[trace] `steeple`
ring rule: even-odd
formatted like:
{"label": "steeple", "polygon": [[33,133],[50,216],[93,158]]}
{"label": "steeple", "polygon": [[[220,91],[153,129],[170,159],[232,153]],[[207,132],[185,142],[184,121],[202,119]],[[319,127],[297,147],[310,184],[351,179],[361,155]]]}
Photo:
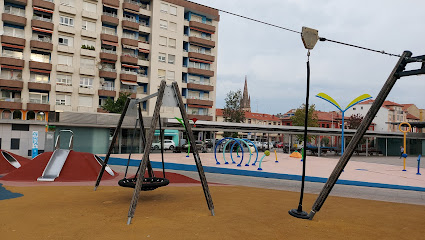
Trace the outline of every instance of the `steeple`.
{"label": "steeple", "polygon": [[241,108],[246,111],[251,111],[250,102],[250,97],[248,93],[247,80],[247,76],[245,76],[245,80],[243,93],[241,101]]}

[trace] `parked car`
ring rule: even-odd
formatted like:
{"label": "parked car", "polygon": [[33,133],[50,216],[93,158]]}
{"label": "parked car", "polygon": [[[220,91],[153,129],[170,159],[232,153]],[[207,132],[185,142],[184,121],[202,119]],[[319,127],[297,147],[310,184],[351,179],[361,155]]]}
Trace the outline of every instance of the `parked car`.
{"label": "parked car", "polygon": [[272,149],[273,147],[273,145],[269,142],[264,142],[260,143],[262,144],[261,148],[268,149]]}
{"label": "parked car", "polygon": [[213,141],[212,143],[211,139],[206,139],[205,142],[206,147],[208,148],[212,148],[213,146]]}
{"label": "parked car", "polygon": [[[164,149],[174,150],[173,149],[175,148],[175,144],[173,140],[165,139],[164,142]],[[161,142],[155,142],[157,143],[152,143],[152,144],[151,148],[155,150],[159,150],[161,147]]]}
{"label": "parked car", "polygon": [[[204,151],[206,151],[206,147],[204,143],[202,141],[196,140],[195,143],[196,148],[197,146],[198,151],[206,152]],[[188,144],[184,144],[182,147],[183,150],[187,150],[188,148]],[[194,145],[195,144],[191,144],[190,147],[190,151],[192,152]]]}

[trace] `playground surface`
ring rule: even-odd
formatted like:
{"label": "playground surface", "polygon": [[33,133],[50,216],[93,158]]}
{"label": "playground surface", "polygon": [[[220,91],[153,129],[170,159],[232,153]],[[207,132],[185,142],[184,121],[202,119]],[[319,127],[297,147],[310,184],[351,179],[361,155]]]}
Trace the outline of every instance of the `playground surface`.
{"label": "playground surface", "polygon": [[[258,166],[238,167],[234,164],[224,165],[221,154],[216,156],[222,164],[216,166],[213,153],[200,154],[205,169],[215,207],[215,217],[211,216],[208,210],[197,173],[193,171],[194,163],[193,157],[186,158],[184,154],[165,154],[166,170],[171,182],[169,186],[146,192],[141,192],[139,204],[131,225],[126,225],[128,209],[134,189],[118,187],[117,182],[123,175],[125,167],[120,165],[110,165],[119,175],[114,179],[102,181],[97,191],[93,191],[94,181],[74,182],[55,182],[49,183],[0,181],[0,195],[12,196],[0,201],[0,239],[186,239],[424,239],[425,234],[423,214],[425,210],[424,175],[415,176],[416,168],[408,167],[405,173],[399,165],[355,161],[349,162],[341,178],[348,181],[384,184],[371,186],[344,184],[337,184],[333,192],[321,210],[312,221],[297,219],[290,216],[287,211],[298,206],[300,181],[296,178],[301,172],[301,161],[284,154],[278,155],[279,163],[275,163],[274,152],[270,156],[265,158],[262,167],[264,171],[257,171]],[[304,199],[304,210],[309,211],[323,184],[320,179],[326,179],[339,159],[307,156],[307,176],[311,177],[311,181],[306,183],[306,193]],[[151,154],[151,160],[158,171],[161,165],[161,154]],[[110,163],[126,162],[129,155],[114,155]],[[395,195],[411,196],[415,201],[393,200]],[[131,165],[137,165],[141,155],[133,154]],[[392,186],[415,187],[406,191]],[[131,174],[135,171],[136,167],[130,167]]]}

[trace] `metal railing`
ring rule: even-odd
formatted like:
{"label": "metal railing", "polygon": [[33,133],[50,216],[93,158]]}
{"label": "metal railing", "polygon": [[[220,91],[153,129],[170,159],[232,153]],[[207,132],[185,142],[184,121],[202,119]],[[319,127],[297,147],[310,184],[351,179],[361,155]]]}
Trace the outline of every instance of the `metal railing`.
{"label": "metal railing", "polygon": [[108,30],[102,29],[101,33],[105,34],[114,35],[112,36],[117,36],[117,34],[114,30],[110,29],[112,30]]}
{"label": "metal railing", "polygon": [[45,42],[50,43],[52,42],[51,38],[48,37],[40,38],[34,36],[32,39],[33,40],[41,42]]}
{"label": "metal railing", "polygon": [[212,114],[208,113],[200,113],[196,111],[192,111],[188,110],[187,113],[192,115],[207,116],[212,116]]}
{"label": "metal railing", "polygon": [[[6,57],[11,58],[18,59],[22,60],[23,58],[23,54],[22,54],[19,56],[10,52],[6,51],[3,50],[2,54],[1,55],[2,57]],[[21,53],[23,52],[18,52]]]}
{"label": "metal railing", "polygon": [[206,36],[208,35],[204,36],[200,35],[191,34],[188,36],[192,37],[195,37],[208,40],[212,40],[211,36]]}
{"label": "metal railing", "polygon": [[138,37],[134,34],[135,35],[131,34],[127,34],[125,32],[122,36],[122,38],[128,38],[129,39],[138,40]]}
{"label": "metal railing", "polygon": [[137,93],[137,89],[132,89],[122,88],[121,87],[120,92],[133,93]]}
{"label": "metal railing", "polygon": [[118,18],[118,15],[115,13],[103,12],[103,15],[112,17],[117,18]]}
{"label": "metal railing", "polygon": [[68,147],[70,151],[71,150],[73,149],[73,143],[74,133],[70,130],[60,130],[58,135],[56,139],[55,146],[55,150],[58,149],[60,149],[60,137],[62,132],[70,132],[71,134],[70,141],[69,139],[69,143]]}
{"label": "metal railing", "polygon": [[137,1],[129,0],[124,0],[125,3],[130,3],[135,5],[139,5],[141,4]]}
{"label": "metal railing", "polygon": [[213,101],[211,100],[213,99],[204,97],[192,96],[188,96],[187,99],[191,99],[202,100]]}
{"label": "metal railing", "polygon": [[101,86],[100,89],[103,90],[111,91],[115,91],[115,87],[109,86]]}
{"label": "metal railing", "polygon": [[149,27],[149,25],[144,21],[140,21],[139,19],[139,24],[140,26]]}
{"label": "metal railing", "polygon": [[32,18],[32,19],[37,20],[43,21],[46,22],[52,22],[52,19],[45,18],[38,16],[34,15]]}
{"label": "metal railing", "polygon": [[[199,66],[199,67],[194,64],[193,62],[189,62],[188,67],[190,68],[194,68],[204,70],[209,70],[210,72],[210,67],[206,68],[205,67],[203,68]],[[205,65],[203,66],[209,66],[209,64]]]}
{"label": "metal railing", "polygon": [[56,85],[68,86],[72,86],[72,81],[68,82],[56,82]]}
{"label": "metal railing", "polygon": [[145,10],[150,10],[150,5],[148,4],[141,3],[139,4],[140,8],[141,8]]}
{"label": "metal railing", "polygon": [[43,1],[52,2],[53,4],[54,0],[45,0]]}
{"label": "metal railing", "polygon": [[4,31],[4,35],[7,36],[19,38],[25,38],[25,33],[23,31],[20,33],[15,32],[11,33],[6,31]]}
{"label": "metal railing", "polygon": [[212,56],[212,53],[211,52],[207,53],[209,52],[202,52],[198,50],[190,50],[189,48],[189,52],[199,53],[202,54]]}
{"label": "metal railing", "polygon": [[[22,74],[20,74],[21,75],[19,78],[16,76],[13,77],[7,76],[8,77],[0,76],[1,79],[7,80],[20,81],[24,80],[22,78]],[[19,75],[18,73],[17,75],[19,76]]]}
{"label": "metal railing", "polygon": [[99,70],[102,70],[100,71],[112,72],[116,72],[116,69],[110,68],[101,67],[103,68]]}
{"label": "metal railing", "polygon": [[192,17],[190,21],[198,22],[201,23],[206,24],[212,26],[213,26],[212,22],[207,22],[209,21],[204,22],[200,19],[194,18]]}
{"label": "metal railing", "polygon": [[49,104],[49,101],[47,100],[43,101],[39,99],[29,99],[30,104],[31,103],[42,104]]}
{"label": "metal railing", "polygon": [[124,70],[121,70],[121,73],[126,74],[135,75],[139,74],[136,72]]}
{"label": "metal railing", "polygon": [[0,101],[13,102],[22,102],[22,99],[20,98],[12,98],[0,97]]}
{"label": "metal railing", "polygon": [[123,20],[125,20],[136,23],[140,23],[139,22],[137,19],[133,18],[123,17]]}
{"label": "metal railing", "polygon": [[136,58],[138,57],[136,54],[132,53],[122,53],[121,57],[122,56],[124,56]]}
{"label": "metal railing", "polygon": [[49,80],[45,81],[42,81],[32,78],[28,80],[30,81],[29,82],[43,83],[48,84],[49,84]]}
{"label": "metal railing", "polygon": [[146,77],[149,76],[145,73],[138,73],[138,76],[142,77]]}
{"label": "metal railing", "polygon": [[203,85],[211,86],[211,83],[209,82],[207,83],[199,81],[201,80],[188,79],[187,83],[192,83],[196,84]]}
{"label": "metal railing", "polygon": [[6,9],[5,8],[4,13],[6,13],[17,16],[25,17],[25,10],[19,8],[15,8],[11,7],[10,9]]}
{"label": "metal railing", "polygon": [[101,49],[101,52],[106,53],[113,54],[117,54],[117,52],[113,50],[107,49]]}

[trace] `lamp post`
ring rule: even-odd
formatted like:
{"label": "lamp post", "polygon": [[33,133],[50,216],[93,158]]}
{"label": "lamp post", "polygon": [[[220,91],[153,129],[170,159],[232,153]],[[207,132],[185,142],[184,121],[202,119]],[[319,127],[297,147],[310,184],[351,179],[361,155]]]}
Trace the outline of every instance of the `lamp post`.
{"label": "lamp post", "polygon": [[342,115],[342,123],[341,144],[341,155],[343,154],[345,145],[344,140],[344,129],[345,111],[346,111],[353,106],[359,103],[372,98],[369,94],[363,94],[356,98],[348,104],[348,106],[343,110],[340,106],[333,98],[328,95],[324,93],[320,93],[315,96],[319,98],[320,98],[330,103],[336,107],[337,109],[341,111]]}

